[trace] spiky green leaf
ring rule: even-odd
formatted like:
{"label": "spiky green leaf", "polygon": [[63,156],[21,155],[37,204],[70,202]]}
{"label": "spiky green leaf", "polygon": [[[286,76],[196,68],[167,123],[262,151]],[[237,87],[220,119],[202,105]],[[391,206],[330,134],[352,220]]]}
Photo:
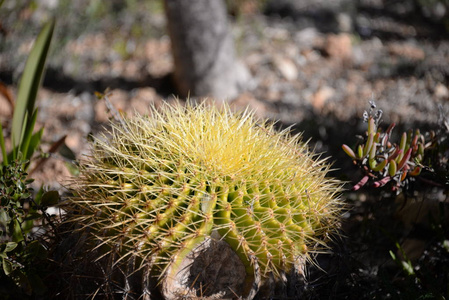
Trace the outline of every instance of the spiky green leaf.
{"label": "spiky green leaf", "polygon": [[21,142],[21,134],[23,130],[23,127],[26,127],[29,121],[25,117],[27,112],[29,116],[33,115],[37,93],[40,85],[51,40],[55,24],[55,20],[53,19],[44,26],[36,40],[32,50],[27,60],[23,74],[19,85],[17,99],[13,117],[12,134],[14,141],[14,146],[19,146]]}

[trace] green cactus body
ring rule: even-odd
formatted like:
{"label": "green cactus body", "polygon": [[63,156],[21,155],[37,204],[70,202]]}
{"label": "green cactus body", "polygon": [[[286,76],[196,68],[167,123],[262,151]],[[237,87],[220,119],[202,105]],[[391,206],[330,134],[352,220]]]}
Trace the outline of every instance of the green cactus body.
{"label": "green cactus body", "polygon": [[216,229],[241,259],[249,275],[254,274],[255,262],[259,266],[262,276],[290,270],[298,258],[309,258],[311,253],[326,246],[326,237],[337,229],[341,204],[338,196],[342,184],[325,177],[329,167],[301,143],[300,136],[290,136],[288,131],[276,132],[269,123],[257,124],[251,113],[233,114],[228,107],[219,109],[205,104],[196,106],[187,103],[186,107],[165,105],[159,112],[153,109],[151,116],[139,116],[124,120],[125,125],[113,124],[111,131],[94,142],[91,156],[81,163],[81,175],[72,186],[76,196],[69,200],[73,221],[78,223],[94,237],[92,247],[103,247],[107,253],[117,251],[123,259],[130,255],[153,260],[156,272],[165,276],[168,268],[174,273],[185,256]]}

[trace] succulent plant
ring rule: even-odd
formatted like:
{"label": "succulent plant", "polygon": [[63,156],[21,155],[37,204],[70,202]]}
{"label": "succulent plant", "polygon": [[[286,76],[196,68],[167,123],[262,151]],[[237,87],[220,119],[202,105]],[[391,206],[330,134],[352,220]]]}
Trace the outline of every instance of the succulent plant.
{"label": "succulent plant", "polygon": [[373,181],[373,187],[380,187],[390,182],[394,182],[391,189],[398,190],[407,178],[418,176],[423,168],[422,162],[424,158],[425,150],[431,146],[432,142],[426,142],[425,137],[418,129],[414,131],[403,132],[398,143],[392,142],[390,139],[395,125],[393,122],[384,133],[379,129],[379,125],[382,114],[382,110],[375,111],[376,105],[371,101],[370,111],[364,113],[364,118],[367,123],[367,130],[362,142],[354,150],[346,144],[342,145],[342,149],[353,159],[354,164],[358,165],[364,172],[364,176],[352,189],[357,190],[366,184],[369,180]]}
{"label": "succulent plant", "polygon": [[229,107],[218,108],[205,104],[176,106],[166,105],[158,110],[152,108],[150,116],[137,116],[112,125],[111,131],[94,140],[91,155],[80,163],[80,177],[75,179],[72,186],[75,196],[68,201],[71,221],[80,224],[80,230],[91,234],[92,248],[102,249],[105,254],[118,253],[121,261],[134,255],[152,263],[152,272],[162,278],[175,274],[186,255],[215,231],[230,245],[245,266],[248,276],[253,276],[257,269],[262,278],[271,274],[276,276],[291,269],[299,258],[311,259],[311,254],[326,248],[330,236],[337,231],[341,206],[340,194],[341,182],[325,177],[329,167],[323,159],[309,151],[307,145],[301,142],[300,135],[291,136],[288,129],[277,133],[272,123],[264,122],[258,123],[251,112],[233,113]]}

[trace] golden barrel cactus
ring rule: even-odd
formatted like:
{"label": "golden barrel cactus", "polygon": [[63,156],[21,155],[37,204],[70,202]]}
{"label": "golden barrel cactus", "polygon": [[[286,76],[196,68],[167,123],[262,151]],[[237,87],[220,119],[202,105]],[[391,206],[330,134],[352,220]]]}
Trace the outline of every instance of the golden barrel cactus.
{"label": "golden barrel cactus", "polygon": [[310,254],[326,248],[326,242],[338,227],[341,204],[339,197],[341,183],[325,176],[330,167],[302,143],[299,135],[292,136],[287,129],[278,133],[270,123],[257,121],[251,112],[233,113],[226,104],[220,108],[207,104],[165,105],[160,110],[152,109],[149,116],[137,116],[112,125],[112,129],[94,141],[91,155],[81,163],[81,175],[72,185],[74,196],[68,200],[71,221],[79,224],[80,230],[89,233],[92,248],[101,249],[105,256],[114,252],[120,261],[134,256],[152,262],[152,274],[161,279],[175,275],[185,257],[214,231],[233,249],[243,264],[249,278],[273,276],[289,271],[299,259],[310,259]]}

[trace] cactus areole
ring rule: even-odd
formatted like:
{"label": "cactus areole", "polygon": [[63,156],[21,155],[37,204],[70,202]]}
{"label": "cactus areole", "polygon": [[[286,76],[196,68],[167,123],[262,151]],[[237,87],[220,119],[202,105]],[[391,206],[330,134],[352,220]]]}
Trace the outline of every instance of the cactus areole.
{"label": "cactus areole", "polygon": [[262,278],[271,274],[277,276],[292,269],[298,260],[310,259],[312,254],[325,248],[329,236],[338,227],[341,204],[339,197],[342,185],[337,181],[326,177],[329,166],[302,143],[299,135],[292,136],[287,129],[278,133],[269,122],[257,121],[251,112],[234,113],[226,106],[219,108],[206,104],[166,105],[157,110],[153,108],[148,116],[137,116],[112,125],[112,129],[94,141],[91,155],[81,162],[81,175],[72,185],[75,196],[69,200],[72,218],[92,235],[93,247],[104,248],[119,254],[122,259],[134,255],[153,262],[153,268],[161,278],[176,272],[183,259],[213,231],[218,232],[237,254],[250,276],[257,270]]}

